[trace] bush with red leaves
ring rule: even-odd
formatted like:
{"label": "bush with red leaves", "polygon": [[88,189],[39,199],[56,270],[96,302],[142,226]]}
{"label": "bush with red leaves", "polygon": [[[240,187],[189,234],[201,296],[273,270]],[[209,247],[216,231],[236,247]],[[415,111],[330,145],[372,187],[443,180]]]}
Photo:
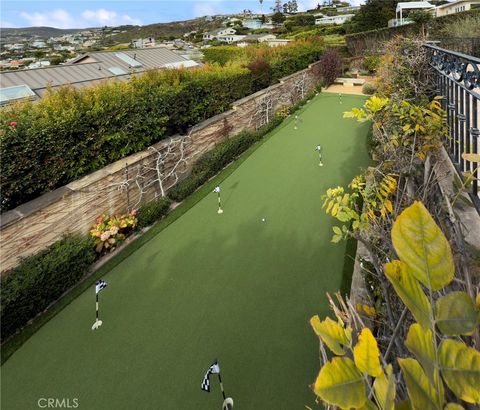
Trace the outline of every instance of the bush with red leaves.
{"label": "bush with red leaves", "polygon": [[320,60],[320,73],[323,79],[324,85],[328,86],[334,83],[335,79],[342,73],[342,68],[343,66],[341,57],[337,51],[333,49],[328,49],[323,55]]}

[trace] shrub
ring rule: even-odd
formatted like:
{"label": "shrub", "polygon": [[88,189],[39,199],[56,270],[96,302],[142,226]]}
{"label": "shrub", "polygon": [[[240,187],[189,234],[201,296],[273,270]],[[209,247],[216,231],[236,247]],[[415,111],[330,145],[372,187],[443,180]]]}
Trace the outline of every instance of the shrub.
{"label": "shrub", "polygon": [[271,67],[268,61],[264,58],[257,58],[248,64],[247,68],[249,69],[252,74],[252,78],[254,89],[259,89],[266,88],[272,81],[272,74]]}
{"label": "shrub", "polygon": [[363,65],[364,69],[371,73],[375,73],[380,63],[380,57],[378,56],[367,56],[364,58]]}
{"label": "shrub", "polygon": [[96,252],[101,253],[109,250],[111,251],[124,241],[127,235],[136,227],[137,223],[136,211],[133,211],[127,214],[110,216],[103,214],[97,217],[96,222],[92,227],[90,234],[95,240],[95,248]]}
{"label": "shrub", "polygon": [[151,225],[161,218],[167,214],[170,206],[171,202],[168,198],[158,198],[141,206],[137,211],[138,225],[139,228],[143,228]]}
{"label": "shrub", "polygon": [[2,293],[1,304],[1,327],[2,341],[12,335],[30,320],[43,311],[53,302],[57,300],[62,294],[76,284],[85,274],[95,259],[95,253],[93,249],[93,243],[91,239],[75,235],[68,235],[35,255],[23,259],[19,266],[5,273],[1,280]]}
{"label": "shrub", "polygon": [[183,180],[178,183],[172,188],[168,191],[168,195],[173,201],[180,202],[192,194],[202,185],[208,180],[207,171],[202,173],[192,174]]}
{"label": "shrub", "polygon": [[333,49],[328,49],[323,55],[320,60],[320,73],[326,86],[333,84],[335,80],[342,72],[342,60],[340,56],[337,51]]}
{"label": "shrub", "polygon": [[217,63],[223,66],[229,61],[235,60],[239,58],[244,55],[244,51],[242,48],[235,46],[217,46],[203,49],[202,51],[204,55],[205,62],[212,63]]}
{"label": "shrub", "polygon": [[368,95],[373,95],[376,91],[376,86],[373,84],[369,83],[365,83],[362,88],[362,93]]}

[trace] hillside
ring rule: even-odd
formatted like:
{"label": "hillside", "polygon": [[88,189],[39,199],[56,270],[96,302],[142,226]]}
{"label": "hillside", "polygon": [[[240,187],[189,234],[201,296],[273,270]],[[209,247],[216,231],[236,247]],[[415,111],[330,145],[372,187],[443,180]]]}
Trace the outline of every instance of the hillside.
{"label": "hillside", "polygon": [[12,37],[26,37],[39,36],[44,38],[53,37],[69,34],[76,33],[87,29],[61,29],[50,27],[28,27],[24,28],[0,28],[1,38]]}
{"label": "hillside", "polygon": [[130,42],[132,39],[151,37],[157,38],[180,37],[184,34],[194,30],[203,29],[209,30],[216,28],[221,24],[219,20],[208,21],[203,17],[195,19],[165,23],[159,23],[142,26],[124,26],[116,27],[116,29],[127,32],[120,33],[112,36],[111,40],[115,42],[122,43]]}

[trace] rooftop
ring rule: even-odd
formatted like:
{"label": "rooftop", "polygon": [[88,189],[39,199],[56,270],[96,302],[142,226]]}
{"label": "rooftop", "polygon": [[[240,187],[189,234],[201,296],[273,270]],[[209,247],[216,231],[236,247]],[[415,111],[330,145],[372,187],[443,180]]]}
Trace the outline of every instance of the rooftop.
{"label": "rooftop", "polygon": [[[73,60],[69,64],[26,70],[0,72],[0,82],[4,96],[12,95],[16,96],[19,94],[7,92],[9,87],[25,86],[31,89],[33,93],[28,95],[34,99],[43,97],[48,87],[53,88],[69,84],[79,88],[97,83],[108,79],[117,78],[121,80],[126,80],[134,73],[141,73],[147,70],[197,66],[199,64],[165,48],[150,48],[137,50],[123,50],[116,52],[94,52],[82,55]],[[5,103],[22,97],[10,98],[4,97],[0,103]]]}

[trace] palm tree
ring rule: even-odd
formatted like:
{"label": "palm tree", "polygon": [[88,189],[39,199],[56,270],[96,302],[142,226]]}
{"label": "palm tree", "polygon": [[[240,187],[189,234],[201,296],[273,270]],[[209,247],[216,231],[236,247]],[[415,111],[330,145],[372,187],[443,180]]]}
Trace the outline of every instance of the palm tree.
{"label": "palm tree", "polygon": [[263,16],[263,0],[259,0],[259,1],[261,8],[261,13]]}

